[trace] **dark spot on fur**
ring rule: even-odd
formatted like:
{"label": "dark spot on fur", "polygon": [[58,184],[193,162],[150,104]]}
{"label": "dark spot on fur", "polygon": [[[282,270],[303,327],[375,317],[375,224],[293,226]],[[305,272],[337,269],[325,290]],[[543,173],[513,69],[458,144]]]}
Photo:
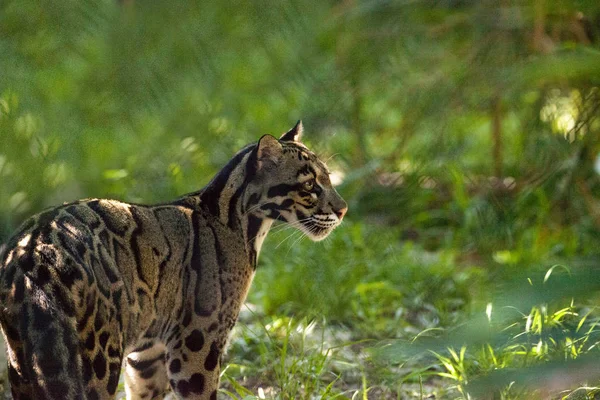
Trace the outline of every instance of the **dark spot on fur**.
{"label": "dark spot on fur", "polygon": [[205,379],[203,375],[199,373],[194,373],[191,377],[189,381],[189,388],[192,393],[196,393],[199,394],[203,393],[204,389]]}
{"label": "dark spot on fur", "polygon": [[121,367],[120,363],[111,363],[110,362],[109,367],[110,374],[107,387],[107,391],[108,391],[110,395],[114,395],[117,389],[118,384],[120,375]]}
{"label": "dark spot on fur", "polygon": [[94,331],[90,331],[90,332],[87,337],[85,343],[85,347],[89,350],[93,350],[95,346],[95,336]]}
{"label": "dark spot on fur", "polygon": [[280,209],[287,209],[291,207],[295,202],[293,199],[286,199],[277,207]]}
{"label": "dark spot on fur", "polygon": [[157,369],[156,367],[150,367],[141,372],[140,375],[143,379],[148,379],[152,377],[156,373]]}
{"label": "dark spot on fur", "polygon": [[198,330],[196,329],[191,332],[189,336],[187,336],[185,340],[185,344],[187,348],[194,352],[197,352],[201,350],[204,344],[204,337],[202,333]]}
{"label": "dark spot on fur", "polygon": [[92,378],[92,364],[90,358],[89,359],[86,355],[82,356],[82,367],[83,377],[84,381],[89,382]]}
{"label": "dark spot on fur", "polygon": [[96,356],[93,363],[93,367],[96,375],[98,379],[102,380],[105,377],[106,373],[107,365],[106,360],[102,352],[99,352]]}
{"label": "dark spot on fur", "polygon": [[[24,256],[19,259],[19,263],[20,265],[22,270],[26,272],[31,272],[33,269],[35,265],[33,258],[30,253],[26,253]],[[12,269],[11,273],[15,273],[17,269]],[[30,238],[30,244],[33,239],[34,238]],[[9,276],[7,276],[8,280]]]}
{"label": "dark spot on fur", "polygon": [[207,309],[203,307],[198,304],[195,305],[194,311],[196,315],[204,317],[208,317],[212,315],[212,310]]}
{"label": "dark spot on fur", "polygon": [[108,353],[109,357],[114,358],[120,358],[120,352],[117,348],[110,346],[108,348]]}
{"label": "dark spot on fur", "polygon": [[103,332],[100,336],[99,339],[101,346],[104,349],[106,349],[106,346],[109,338],[109,334],[107,332]]}
{"label": "dark spot on fur", "polygon": [[71,288],[75,282],[83,279],[83,276],[79,268],[73,261],[71,258],[66,258],[66,260],[61,267],[56,270],[58,274],[60,280],[67,288]]}
{"label": "dark spot on fur", "polygon": [[279,184],[268,189],[267,196],[271,198],[274,197],[281,196],[285,196],[292,191],[296,190],[299,188],[295,185],[283,184]]}
{"label": "dark spot on fur", "polygon": [[43,264],[42,264],[38,266],[37,271],[36,283],[41,286],[42,286],[49,282],[51,277],[50,273],[47,266]]}
{"label": "dark spot on fur", "polygon": [[102,300],[98,299],[98,303],[97,310],[94,323],[94,328],[97,332],[98,331],[102,328],[105,323],[101,301]]}
{"label": "dark spot on fur", "polygon": [[188,381],[184,380],[182,380],[177,383],[177,389],[180,395],[185,397],[186,396],[189,394],[190,390]]}
{"label": "dark spot on fur", "polygon": [[120,278],[117,274],[112,268],[110,264],[106,262],[99,261],[99,264],[102,266],[105,273],[110,283],[114,283],[118,282]]}
{"label": "dark spot on fur", "polygon": [[220,351],[215,342],[214,341],[211,345],[210,349],[209,354],[208,354],[204,364],[206,370],[211,371],[215,369],[218,364],[220,355]]}
{"label": "dark spot on fur", "polygon": [[212,332],[216,330],[218,328],[218,324],[215,322],[211,324],[207,330],[208,332]]}
{"label": "dark spot on fur", "polygon": [[217,400],[217,391],[215,390],[211,393],[210,400]]}
{"label": "dark spot on fur", "polygon": [[183,328],[184,327],[188,327],[191,322],[191,313],[189,309],[187,310],[186,311],[184,317],[182,321]]}
{"label": "dark spot on fur", "polygon": [[83,316],[78,322],[77,326],[77,330],[80,332],[85,329],[86,326],[89,319],[94,312],[95,303],[93,295],[89,294],[87,297],[86,302],[87,303],[85,312],[84,312]]}
{"label": "dark spot on fur", "polygon": [[170,372],[174,374],[179,373],[181,369],[181,362],[179,359],[175,359],[171,361],[169,368]]}

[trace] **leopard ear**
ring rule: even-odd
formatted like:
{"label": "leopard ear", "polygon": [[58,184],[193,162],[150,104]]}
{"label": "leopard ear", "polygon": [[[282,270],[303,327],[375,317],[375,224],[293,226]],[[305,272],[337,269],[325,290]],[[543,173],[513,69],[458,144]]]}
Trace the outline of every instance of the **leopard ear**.
{"label": "leopard ear", "polygon": [[287,132],[283,134],[280,138],[281,141],[288,141],[299,142],[303,132],[303,127],[302,122],[300,119],[293,128]]}
{"label": "leopard ear", "polygon": [[270,165],[277,165],[283,153],[283,148],[281,144],[276,138],[268,134],[261,137],[257,145],[256,151],[257,169],[261,170],[260,169]]}

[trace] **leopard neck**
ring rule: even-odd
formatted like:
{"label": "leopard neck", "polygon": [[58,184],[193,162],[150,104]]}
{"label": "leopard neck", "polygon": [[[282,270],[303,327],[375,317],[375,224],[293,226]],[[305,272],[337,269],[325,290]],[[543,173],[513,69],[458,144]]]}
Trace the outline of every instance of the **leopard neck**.
{"label": "leopard neck", "polygon": [[207,186],[198,193],[200,200],[200,206],[207,212],[233,231],[240,231],[245,242],[251,264],[256,267],[258,256],[265,238],[274,220],[265,216],[260,209],[256,209],[254,196],[247,196],[248,185],[256,174],[256,158],[255,145],[250,145],[238,152],[220,172],[211,180]]}

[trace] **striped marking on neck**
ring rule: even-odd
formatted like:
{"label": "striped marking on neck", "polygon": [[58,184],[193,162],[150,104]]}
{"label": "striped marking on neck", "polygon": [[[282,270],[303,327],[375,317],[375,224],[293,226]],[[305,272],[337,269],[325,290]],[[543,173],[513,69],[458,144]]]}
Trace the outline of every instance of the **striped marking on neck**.
{"label": "striped marking on neck", "polygon": [[221,209],[224,208],[226,213],[229,209],[229,201],[225,201],[221,198],[224,194],[226,200],[231,198],[236,189],[227,188],[228,183],[238,182],[241,178],[242,183],[245,175],[245,169],[239,167],[244,166],[255,145],[250,145],[238,152],[227,164],[224,168],[220,170],[217,174],[202,191],[200,195],[202,204],[212,215],[221,219]]}

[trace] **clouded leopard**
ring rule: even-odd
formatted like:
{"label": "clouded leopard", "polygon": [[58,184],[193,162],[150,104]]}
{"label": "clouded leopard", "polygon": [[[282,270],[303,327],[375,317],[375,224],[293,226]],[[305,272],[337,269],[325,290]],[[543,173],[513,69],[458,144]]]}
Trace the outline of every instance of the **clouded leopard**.
{"label": "clouded leopard", "polygon": [[129,399],[157,399],[171,389],[181,399],[216,399],[219,379],[220,359],[229,333],[235,322],[254,275],[262,243],[275,219],[293,225],[314,240],[321,240],[340,224],[347,210],[347,205],[331,185],[326,165],[301,143],[302,123],[298,124],[279,139],[268,135],[240,150],[206,187],[169,203],[147,206],[100,199],[84,200],[49,209],[27,220],[9,242],[0,258],[0,322],[8,350],[8,374],[14,399],[114,399],[124,359],[126,392]]}

